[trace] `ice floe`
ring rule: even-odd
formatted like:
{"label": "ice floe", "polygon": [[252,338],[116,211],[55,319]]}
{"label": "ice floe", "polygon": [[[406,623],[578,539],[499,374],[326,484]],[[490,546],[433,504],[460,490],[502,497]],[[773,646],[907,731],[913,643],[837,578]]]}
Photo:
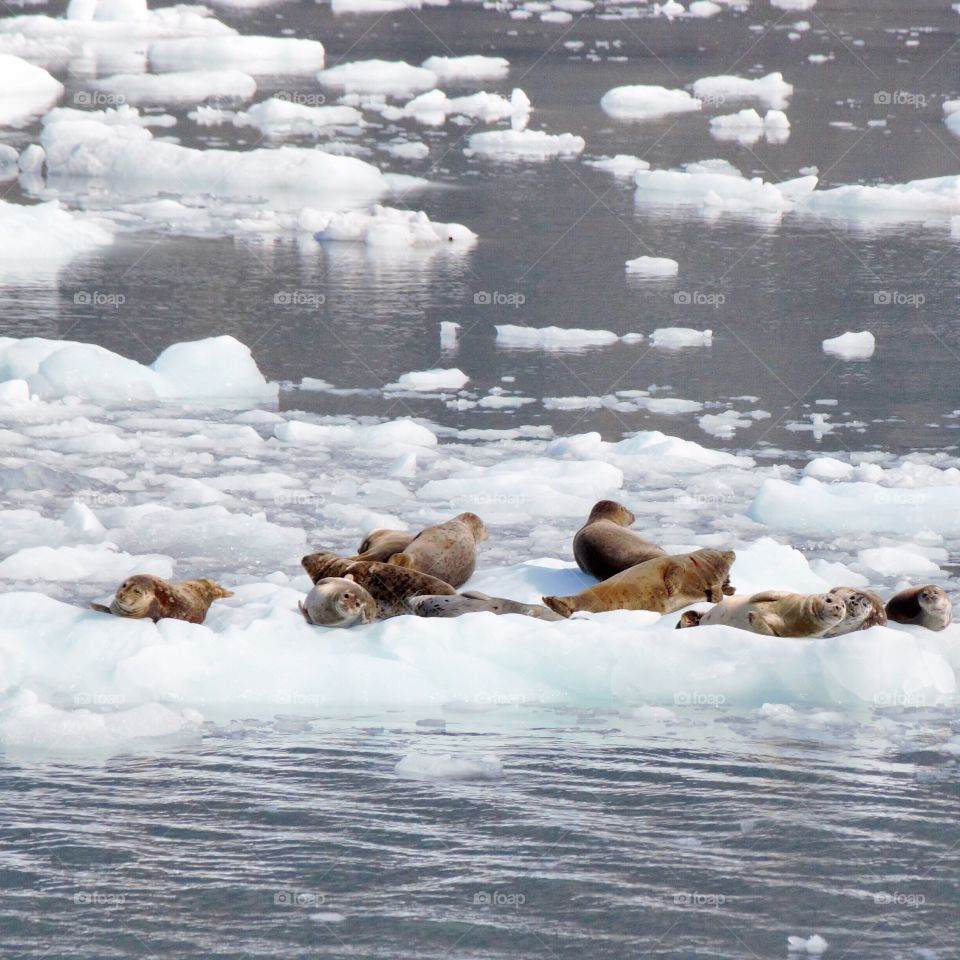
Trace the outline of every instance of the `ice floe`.
{"label": "ice floe", "polygon": [[770,109],[783,110],[793,92],[793,86],[785,81],[780,72],[773,72],[762,77],[753,79],[730,75],[721,75],[702,78],[693,83],[693,95],[707,104],[716,105],[739,101],[756,101]]}
{"label": "ice floe", "polygon": [[426,59],[421,66],[435,74],[440,82],[459,81],[476,81],[480,82],[498,80],[507,76],[510,66],[509,61],[504,58],[479,55],[469,55],[456,57],[440,56],[433,56]]}
{"label": "ice floe", "polygon": [[387,61],[375,59],[343,63],[321,71],[318,75],[321,84],[347,93],[380,94],[396,97],[418,93],[434,88],[438,82],[438,75],[431,70],[409,64],[402,61]]}
{"label": "ice floe", "polygon": [[378,205],[370,211],[350,211],[339,213],[323,213],[318,211],[304,210],[299,217],[301,226],[314,232],[320,242],[354,242],[380,248],[452,248],[461,250],[473,246],[478,236],[462,224],[433,222],[422,212],[383,207]]}
{"label": "ice floe", "polygon": [[768,110],[763,117],[752,108],[746,108],[735,114],[713,117],[710,121],[710,133],[713,138],[719,140],[730,140],[747,144],[755,143],[763,136],[769,143],[783,143],[789,138],[790,124],[787,116],[782,110]]}
{"label": "ice floe", "polygon": [[512,160],[545,160],[552,157],[567,156],[574,156],[582,152],[586,144],[582,137],[570,133],[558,134],[551,134],[541,131],[511,129],[500,131],[487,131],[470,135],[466,152],[470,155],[481,155]]}
{"label": "ice floe", "polygon": [[647,256],[645,255],[625,262],[626,272],[631,275],[652,277],[673,276],[679,272],[679,264],[672,258]]}
{"label": "ice floe", "polygon": [[602,108],[609,115],[618,119],[645,120],[671,115],[698,111],[702,109],[702,101],[683,90],[665,88],[661,86],[634,85],[617,87],[605,93],[600,102]]}
{"label": "ice floe", "polygon": [[867,330],[862,332],[848,332],[833,338],[825,339],[822,343],[822,347],[825,353],[842,357],[846,359],[866,359],[873,355],[876,345],[875,335]]}
{"label": "ice floe", "polygon": [[61,97],[64,86],[46,70],[10,53],[0,52],[0,126],[20,124],[35,116],[43,113]]}
{"label": "ice floe", "polygon": [[160,40],[150,45],[146,53],[150,69],[157,72],[208,70],[241,70],[248,74],[293,75],[317,72],[323,68],[325,53],[322,43],[317,40],[258,36],[229,36],[227,37],[183,38]]}
{"label": "ice floe", "polygon": [[137,105],[146,104],[194,104],[210,99],[240,101],[252,99],[256,91],[256,81],[248,74],[235,70],[197,70],[178,73],[148,74],[121,74],[89,82],[92,88],[115,95],[121,103]]}

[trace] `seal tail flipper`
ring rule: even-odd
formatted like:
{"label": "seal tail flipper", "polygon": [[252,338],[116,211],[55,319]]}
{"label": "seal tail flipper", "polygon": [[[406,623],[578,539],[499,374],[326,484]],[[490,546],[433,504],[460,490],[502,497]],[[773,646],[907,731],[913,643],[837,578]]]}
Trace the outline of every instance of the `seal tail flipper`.
{"label": "seal tail flipper", "polygon": [[683,570],[680,564],[672,561],[666,568],[663,573],[663,581],[667,596],[672,597],[681,591],[683,584]]}
{"label": "seal tail flipper", "polygon": [[775,636],[780,635],[775,628],[775,624],[781,624],[780,618],[774,617],[765,617],[757,611],[751,611],[748,615],[748,621],[753,632],[760,634]]}
{"label": "seal tail flipper", "polygon": [[701,622],[703,614],[697,611],[686,611],[680,616],[676,629],[681,629],[699,626]]}
{"label": "seal tail flipper", "polygon": [[574,607],[569,598],[553,596],[543,596],[542,599],[544,604],[556,613],[568,619],[574,611]]}
{"label": "seal tail flipper", "polygon": [[93,611],[109,614],[111,614],[111,611],[109,607],[98,603],[90,603],[89,606]]}

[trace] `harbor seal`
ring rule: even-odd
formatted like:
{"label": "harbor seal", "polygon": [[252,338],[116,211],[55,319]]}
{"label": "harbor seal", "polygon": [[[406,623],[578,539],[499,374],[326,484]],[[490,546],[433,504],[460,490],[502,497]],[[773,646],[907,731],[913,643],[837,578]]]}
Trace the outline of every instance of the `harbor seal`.
{"label": "harbor seal", "polygon": [[355,582],[367,590],[376,604],[376,618],[384,619],[409,613],[406,603],[408,598],[419,595],[450,595],[456,592],[451,585],[439,579],[410,568],[374,561],[356,561],[327,552],[320,552],[302,557],[301,563],[314,583],[330,577],[346,577],[349,573]]}
{"label": "harbor seal", "polygon": [[498,615],[517,614],[549,621],[559,621],[565,619],[547,607],[537,604],[528,604],[503,598],[491,597],[479,591],[470,591],[453,595],[433,596],[427,595],[408,598],[407,605],[411,612],[417,616],[431,618],[451,618],[474,612],[490,612]]}
{"label": "harbor seal", "polygon": [[887,617],[883,602],[877,595],[867,590],[845,587],[834,587],[828,592],[832,595],[841,598],[844,602],[846,610],[845,619],[824,635],[829,637],[838,636],[866,629],[876,625],[886,625]]}
{"label": "harbor seal", "polygon": [[355,582],[351,573],[344,577],[329,577],[319,580],[308,594],[305,600],[299,604],[299,608],[308,624],[331,627],[350,627],[356,624],[368,624],[375,618],[377,609],[374,599],[366,589]]}
{"label": "harbor seal", "polygon": [[585,524],[576,533],[573,540],[573,552],[575,560],[582,571],[603,581],[632,566],[667,554],[665,550],[644,538],[640,533],[628,528],[636,519],[635,515],[620,503],[610,500],[601,500],[593,506]]}
{"label": "harbor seal", "polygon": [[940,587],[928,584],[904,589],[892,597],[886,605],[886,614],[889,619],[898,623],[919,625],[934,631],[942,631],[952,622],[952,604],[946,592]]}
{"label": "harbor seal", "polygon": [[566,618],[576,611],[601,612],[620,609],[641,610],[669,613],[699,601],[719,602],[727,591],[734,591],[729,582],[729,570],[735,558],[735,552],[712,549],[701,549],[691,553],[658,557],[633,566],[572,596],[543,596],[543,603]]}
{"label": "harbor seal", "polygon": [[703,613],[688,611],[681,617],[677,628],[714,625],[725,625],[760,634],[794,638],[822,636],[839,625],[847,615],[847,608],[843,598],[832,593],[810,595],[772,590],[745,596],[728,598]]}
{"label": "harbor seal", "polygon": [[177,619],[192,623],[202,623],[213,601],[219,598],[231,597],[233,593],[210,579],[194,579],[173,583],[151,575],[135,575],[123,580],[108,608],[100,604],[91,604],[91,609],[127,618],[149,618],[155,622],[163,618]]}
{"label": "harbor seal", "polygon": [[427,527],[420,531],[403,550],[395,553],[389,557],[388,563],[418,571],[441,580],[456,588],[462,586],[474,572],[476,561],[476,544],[488,537],[487,530],[479,516],[466,511],[446,522]]}
{"label": "harbor seal", "polygon": [[377,529],[370,532],[361,543],[353,560],[366,560],[382,562],[387,562],[391,556],[404,550],[417,535],[407,531],[384,529]]}

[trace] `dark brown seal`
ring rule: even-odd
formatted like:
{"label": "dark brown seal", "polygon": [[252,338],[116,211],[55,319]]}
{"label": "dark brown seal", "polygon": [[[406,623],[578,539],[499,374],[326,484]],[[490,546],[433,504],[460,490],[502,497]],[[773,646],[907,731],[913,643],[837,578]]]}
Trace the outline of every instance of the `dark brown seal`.
{"label": "dark brown seal", "polygon": [[904,589],[892,597],[886,605],[886,613],[889,619],[899,623],[918,625],[934,631],[944,630],[952,621],[952,604],[946,592],[938,586],[929,584]]}
{"label": "dark brown seal", "polygon": [[119,586],[109,608],[99,604],[90,604],[92,609],[122,617],[137,618],[148,618],[154,621],[164,618],[176,619],[194,623],[202,623],[213,601],[219,598],[230,597],[234,594],[210,579],[194,579],[173,583],[152,575],[135,575],[128,578]]}
{"label": "dark brown seal", "polygon": [[567,617],[577,611],[603,612],[618,609],[649,610],[661,613],[673,612],[698,601],[719,602],[727,592],[734,592],[729,583],[729,570],[735,558],[735,552],[712,549],[703,549],[688,554],[666,555],[636,565],[577,594],[563,597],[545,596],[542,601],[557,613]]}
{"label": "dark brown seal", "polygon": [[320,552],[302,557],[301,563],[315,585],[327,577],[345,577],[350,574],[354,582],[366,589],[376,602],[376,618],[383,619],[410,613],[406,600],[418,595],[451,595],[457,593],[449,583],[410,568],[374,561],[357,561],[327,552]]}
{"label": "dark brown seal", "polygon": [[632,566],[667,554],[665,550],[644,538],[640,533],[628,528],[637,517],[622,504],[611,500],[601,500],[594,505],[585,523],[574,536],[573,545],[574,558],[582,571],[602,581]]}
{"label": "dark brown seal", "polygon": [[389,556],[389,563],[415,570],[437,578],[455,587],[462,586],[474,572],[476,561],[476,546],[478,542],[487,539],[488,533],[482,521],[476,514],[465,512],[445,522],[427,527],[418,533],[403,550]]}

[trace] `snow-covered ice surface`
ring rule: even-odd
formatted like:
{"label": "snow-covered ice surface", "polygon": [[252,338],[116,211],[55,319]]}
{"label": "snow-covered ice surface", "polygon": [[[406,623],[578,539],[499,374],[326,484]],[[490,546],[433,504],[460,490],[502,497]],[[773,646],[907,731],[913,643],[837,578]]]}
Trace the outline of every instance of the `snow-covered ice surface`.
{"label": "snow-covered ice surface", "polygon": [[[5,808],[0,935],[10,956],[367,956],[579,958],[857,956],[946,960],[957,939],[958,633],[893,625],[835,639],[789,641],[717,628],[676,632],[675,616],[618,612],[557,623],[480,614],[450,621],[403,618],[339,632],[309,627],[296,610],[309,585],[297,562],[310,549],[353,550],[372,527],[412,529],[467,509],[489,526],[471,588],[524,600],[584,587],[569,541],[595,497],[614,496],[637,512],[636,528],[673,550],[731,545],[737,589],[868,586],[885,597],[910,583],[937,582],[955,598],[960,547],[956,304],[958,223],[956,13],[949,5],[671,2],[336,0],[313,3],[219,0],[207,7],[126,0],[75,0],[0,10],[0,537],[0,786]],[[92,611],[129,571],[215,577],[234,591],[199,625],[120,621]]]}

